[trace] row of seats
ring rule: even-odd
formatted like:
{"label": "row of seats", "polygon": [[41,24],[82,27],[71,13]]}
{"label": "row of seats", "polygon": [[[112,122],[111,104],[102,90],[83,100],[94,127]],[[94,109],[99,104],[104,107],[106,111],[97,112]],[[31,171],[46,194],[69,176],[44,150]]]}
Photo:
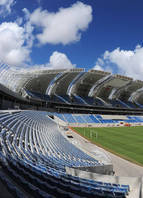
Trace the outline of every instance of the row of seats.
{"label": "row of seats", "polygon": [[115,124],[115,123],[117,124],[121,122],[130,123],[141,123],[143,122],[143,118],[138,116],[127,116],[126,119],[103,119],[102,116],[98,115],[90,114],[63,114],[55,113],[54,115],[58,117],[60,119],[67,123],[82,123],[80,124],[84,123],[95,124],[93,123],[98,124],[102,124],[100,123],[109,124]]}
{"label": "row of seats", "polygon": [[[27,195],[38,198],[41,197],[51,198],[58,197],[71,197],[75,198],[84,197],[116,197],[122,198],[127,196],[130,190],[129,185],[124,185],[108,183],[85,179],[83,179],[66,174],[65,168],[66,166],[71,167],[90,166],[103,165],[72,144],[62,135],[53,121],[48,118],[47,113],[32,111],[23,111],[16,113],[6,113],[0,114],[0,161],[4,174],[7,175],[10,180],[7,179],[8,189],[15,194],[15,197],[28,197]],[[0,178],[4,178],[1,174]],[[14,182],[10,181],[14,180]]]}
{"label": "row of seats", "polygon": [[[1,115],[0,120],[3,124],[5,126],[11,131],[7,132],[3,128],[1,133],[2,139],[1,141],[7,140],[7,145],[12,151],[11,144],[16,148],[19,152],[20,157],[24,152],[23,158],[26,158],[27,156],[33,160],[37,160],[28,154],[29,150],[33,153],[37,153],[41,154],[41,160],[44,158],[48,160],[48,162],[64,169],[65,166],[71,167],[82,166],[91,166],[99,164],[99,162],[86,154],[81,150],[70,143],[68,141],[58,130],[57,126],[48,118],[46,117],[45,122],[42,118],[46,116],[43,114],[41,120],[38,118],[36,119],[40,122],[34,122],[30,117],[34,116],[35,113],[30,112],[27,119],[27,112],[23,112],[18,114],[12,115],[11,114],[7,115]],[[44,122],[42,126],[40,125]]]}
{"label": "row of seats", "polygon": [[[67,95],[51,95],[51,96],[39,93],[33,92],[34,91],[25,90],[26,94],[26,96],[32,98],[30,99],[42,100],[50,102],[62,103],[73,104],[87,105],[98,106],[105,106],[105,104],[100,98],[96,98],[90,97],[89,96],[83,97],[76,95],[72,95],[71,97]],[[106,105],[107,103],[110,107],[125,108],[142,108],[141,106],[134,103],[128,101],[128,102],[123,101],[119,100],[117,100],[113,99],[115,100],[110,100],[106,101]]]}

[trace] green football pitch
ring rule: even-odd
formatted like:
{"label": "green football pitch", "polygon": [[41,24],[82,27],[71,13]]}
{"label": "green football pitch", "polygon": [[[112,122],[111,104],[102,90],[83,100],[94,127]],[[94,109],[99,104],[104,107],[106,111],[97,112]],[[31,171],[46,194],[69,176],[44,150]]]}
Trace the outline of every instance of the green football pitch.
{"label": "green football pitch", "polygon": [[86,128],[74,127],[73,130],[74,130],[92,142],[101,147],[107,150],[128,160],[143,166],[143,127],[139,126],[137,127],[108,127],[96,128]]}

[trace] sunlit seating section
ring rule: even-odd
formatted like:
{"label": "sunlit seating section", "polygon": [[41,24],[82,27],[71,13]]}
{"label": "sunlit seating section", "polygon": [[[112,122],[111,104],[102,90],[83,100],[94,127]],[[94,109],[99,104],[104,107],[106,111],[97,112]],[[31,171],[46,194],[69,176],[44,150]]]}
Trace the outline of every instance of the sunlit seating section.
{"label": "sunlit seating section", "polygon": [[[129,185],[116,184],[84,179],[66,174],[65,169],[66,166],[71,167],[86,167],[100,165],[104,165],[94,158],[90,156],[72,144],[60,133],[56,124],[47,117],[47,113],[32,111],[24,111],[16,113],[6,113],[0,114],[0,164],[3,170],[3,173],[0,172],[0,178],[15,198],[16,197],[28,197],[29,194],[37,198],[42,197],[78,197],[76,198],[85,197],[92,197],[97,196],[104,197],[118,197],[122,198],[127,196],[130,190]],[[83,118],[93,122],[93,117],[91,116],[88,118]],[[74,117],[73,116],[68,118],[71,122]]]}
{"label": "sunlit seating section", "polygon": [[56,113],[54,115],[56,116],[60,119],[67,123],[74,124],[74,123],[78,124],[76,123],[83,124],[117,124],[122,122],[127,123],[134,124],[138,123],[142,123],[143,121],[143,117],[141,116],[126,116],[126,118],[124,119],[120,118],[116,119],[112,118],[113,119],[104,119],[101,115],[87,114],[60,114]]}

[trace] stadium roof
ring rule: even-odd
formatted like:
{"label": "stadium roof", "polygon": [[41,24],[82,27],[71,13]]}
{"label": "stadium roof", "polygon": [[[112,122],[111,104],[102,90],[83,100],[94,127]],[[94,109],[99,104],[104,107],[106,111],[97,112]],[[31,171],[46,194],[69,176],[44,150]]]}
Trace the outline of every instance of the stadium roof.
{"label": "stadium roof", "polygon": [[117,75],[111,75],[109,76],[102,81],[102,83],[98,83],[98,84],[93,91],[92,96],[101,98],[102,99],[106,101],[107,100],[108,102],[108,99],[113,99],[113,96],[115,92],[123,87],[126,87],[132,80],[133,79],[125,76]]}
{"label": "stadium roof", "polygon": [[83,97],[87,96],[96,98],[97,97],[108,103],[108,99],[119,99],[125,101],[137,101],[142,104],[143,95],[143,91],[142,89],[143,85],[143,81],[135,80],[135,81],[131,78],[125,76],[117,75],[112,75],[108,72],[101,71],[95,70],[90,70],[86,72],[84,69],[73,69],[65,70],[67,69],[53,70],[49,70],[45,68],[38,69],[38,68],[25,69],[15,68],[5,64],[1,62],[0,67],[0,83],[6,87],[10,90],[18,94],[22,95],[24,90],[35,92],[42,94],[46,94],[50,96],[55,95],[66,95],[70,96],[75,95]]}
{"label": "stadium roof", "polygon": [[118,97],[120,100],[127,101],[129,100],[132,101],[132,96],[131,98],[132,94],[133,94],[138,90],[143,87],[143,81],[138,80],[132,81],[127,85],[128,86],[123,87],[118,91],[117,91],[115,95],[117,99]]}
{"label": "stadium roof", "polygon": [[72,88],[71,94],[73,94],[74,96],[74,94],[82,96],[87,96],[89,95],[91,90],[92,90],[92,87],[96,85],[97,82],[110,74],[109,72],[100,71],[96,70],[89,70],[89,71],[84,73],[75,83]]}

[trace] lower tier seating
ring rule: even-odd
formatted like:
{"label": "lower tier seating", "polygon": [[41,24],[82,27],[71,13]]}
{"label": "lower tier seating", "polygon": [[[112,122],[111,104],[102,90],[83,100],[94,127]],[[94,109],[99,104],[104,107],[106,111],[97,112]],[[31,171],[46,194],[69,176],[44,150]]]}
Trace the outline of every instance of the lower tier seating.
{"label": "lower tier seating", "polygon": [[20,197],[22,198],[27,197],[42,198],[67,197],[71,198],[90,197],[104,198],[111,197],[124,198],[130,193],[130,187],[127,185],[108,183],[102,182],[71,176],[66,174],[65,167],[85,167],[103,165],[95,159],[88,155],[72,144],[62,135],[53,121],[48,118],[47,113],[32,111],[23,111],[18,113],[6,113],[0,114],[0,164],[2,168],[2,172],[0,172],[0,179],[6,184],[7,188],[13,197]]}

